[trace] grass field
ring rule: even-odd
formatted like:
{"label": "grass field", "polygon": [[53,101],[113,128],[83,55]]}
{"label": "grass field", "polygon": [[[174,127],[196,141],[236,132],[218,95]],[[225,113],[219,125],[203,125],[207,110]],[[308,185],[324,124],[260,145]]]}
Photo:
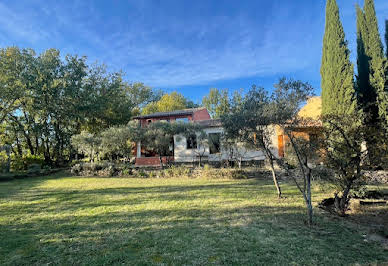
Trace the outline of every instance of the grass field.
{"label": "grass field", "polygon": [[[309,228],[304,225],[305,212],[303,201],[292,184],[282,183],[285,199],[278,200],[271,180],[161,179],[100,178],[84,178],[60,176],[20,180],[0,183],[0,265],[40,265],[44,264],[65,265],[104,265],[121,264],[146,265],[218,264],[249,265],[258,264],[305,265],[383,264],[388,262],[388,251],[383,248],[382,244],[366,239],[367,228],[350,223],[347,219],[333,217],[315,208],[315,226]],[[331,194],[314,187],[314,203]]]}

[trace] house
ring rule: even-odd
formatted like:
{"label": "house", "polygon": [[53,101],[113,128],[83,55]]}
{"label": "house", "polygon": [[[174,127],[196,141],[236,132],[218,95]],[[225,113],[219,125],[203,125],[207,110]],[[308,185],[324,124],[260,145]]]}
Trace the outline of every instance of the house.
{"label": "house", "polygon": [[[166,112],[159,112],[147,115],[142,115],[133,118],[136,120],[138,120],[141,127],[145,127],[151,123],[159,121],[174,122],[178,121],[185,122],[192,122],[197,121],[212,120],[206,108],[192,108],[190,109],[178,110]],[[146,150],[140,141],[136,146],[136,157],[135,166],[154,166],[160,164],[159,157],[158,155],[151,151]],[[169,160],[171,161],[175,161],[175,151],[174,153],[175,142],[170,155],[161,158],[165,161]]]}
{"label": "house", "polygon": [[[265,156],[263,151],[249,149],[238,143],[233,147],[223,147],[221,141],[221,137],[224,131],[220,120],[211,118],[206,108],[195,108],[166,112],[160,112],[147,115],[138,116],[133,119],[138,120],[141,126],[145,127],[151,123],[158,121],[174,122],[179,121],[193,123],[200,125],[210,141],[203,143],[195,140],[188,141],[184,136],[173,136],[170,153],[162,158],[163,161],[173,161],[177,163],[192,163],[201,160],[211,163],[218,163],[230,159],[232,154],[238,155],[240,161],[265,161]],[[292,134],[301,136],[311,141],[318,141],[321,136],[322,125],[319,119],[321,112],[321,97],[312,97],[308,101],[301,109],[298,115],[301,117],[310,119],[311,124],[294,125],[292,129]],[[284,157],[287,152],[286,148],[289,143],[289,140],[284,131],[284,129],[278,126],[273,126],[271,139],[272,147],[272,152],[279,157]],[[141,143],[137,143],[136,152],[136,166],[156,166],[160,165],[160,158],[156,153],[146,150]]]}
{"label": "house", "polygon": [[[174,136],[170,154],[162,157],[163,162],[172,161],[176,163],[190,163],[201,160],[211,163],[219,163],[230,158],[231,153],[221,144],[221,137],[224,131],[220,120],[211,118],[206,108],[195,108],[166,112],[160,112],[152,114],[139,116],[133,118],[137,120],[141,126],[145,127],[151,123],[158,121],[174,122],[179,121],[191,123],[196,123],[203,128],[203,130],[211,141],[204,143],[193,141],[188,141],[184,136]],[[158,155],[151,151],[147,151],[139,141],[136,148],[136,157],[135,166],[160,166],[160,159]],[[262,161],[266,158],[261,150],[252,150],[244,148],[242,145],[237,144],[233,152],[239,154],[241,161]],[[274,133],[273,140],[273,146],[276,153],[277,151],[277,139]]]}
{"label": "house", "polygon": [[[298,113],[299,117],[305,120],[303,124],[295,125],[292,126],[291,134],[294,136],[303,138],[309,141],[318,143],[322,136],[322,123],[320,118],[322,111],[322,101],[320,96],[315,96],[308,99],[307,103],[302,107]],[[284,131],[284,128],[277,127],[276,132],[278,140],[278,154],[280,158],[286,156],[287,151],[287,147],[290,141]]]}

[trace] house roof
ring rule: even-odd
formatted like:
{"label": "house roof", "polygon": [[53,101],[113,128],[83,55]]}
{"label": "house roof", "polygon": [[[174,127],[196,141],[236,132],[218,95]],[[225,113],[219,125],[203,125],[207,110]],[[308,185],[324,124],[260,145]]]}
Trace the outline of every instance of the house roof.
{"label": "house roof", "polygon": [[188,115],[193,114],[198,111],[201,110],[206,109],[205,107],[201,107],[199,108],[194,108],[179,110],[172,111],[166,112],[159,112],[146,115],[143,115],[134,117],[134,119],[145,119],[149,118],[166,117],[177,116],[184,115]]}
{"label": "house roof", "polygon": [[209,119],[211,120],[207,120],[195,121],[195,123],[205,128],[214,127],[222,127],[222,123],[220,119]]}

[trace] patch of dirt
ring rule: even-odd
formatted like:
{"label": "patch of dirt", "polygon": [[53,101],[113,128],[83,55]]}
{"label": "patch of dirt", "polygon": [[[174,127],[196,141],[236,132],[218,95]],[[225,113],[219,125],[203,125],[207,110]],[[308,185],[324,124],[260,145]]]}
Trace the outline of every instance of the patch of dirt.
{"label": "patch of dirt", "polygon": [[[340,219],[345,219],[356,225],[362,226],[368,233],[364,235],[366,241],[375,241],[379,242],[383,245],[384,249],[388,250],[388,206],[387,202],[380,204],[383,200],[369,199],[365,200],[355,199],[351,199],[348,212],[346,217],[342,217],[336,216]],[[318,206],[325,211],[336,215],[334,207],[334,198],[329,198],[323,200]],[[379,203],[377,204],[361,204],[360,202]]]}

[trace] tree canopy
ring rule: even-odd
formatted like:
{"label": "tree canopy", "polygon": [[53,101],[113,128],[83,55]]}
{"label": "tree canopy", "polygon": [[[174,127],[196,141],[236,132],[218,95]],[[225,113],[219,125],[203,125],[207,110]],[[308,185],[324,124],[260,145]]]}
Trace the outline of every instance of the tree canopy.
{"label": "tree canopy", "polygon": [[61,56],[59,50],[49,49],[37,55],[32,49],[21,49],[17,47],[0,48],[0,115],[1,133],[0,145],[7,143],[12,146],[13,154],[20,157],[28,155],[39,156],[48,164],[59,164],[72,159],[75,155],[75,151],[71,145],[71,137],[84,131],[94,134],[98,134],[108,128],[127,124],[133,115],[137,114],[146,104],[159,98],[160,93],[155,91],[141,83],[126,83],[121,72],[108,72],[105,66],[97,64],[87,65],[87,58],[74,55]]}
{"label": "tree canopy", "polygon": [[228,113],[230,108],[229,95],[229,91],[228,89],[220,90],[216,88],[211,88],[209,94],[205,96],[204,96],[202,101],[202,105],[207,108],[208,111],[212,118],[219,118],[223,115]]}
{"label": "tree canopy", "polygon": [[198,107],[194,103],[186,98],[181,94],[177,92],[173,92],[169,94],[167,93],[161,96],[159,100],[151,102],[145,106],[142,110],[142,114],[144,115],[159,112],[165,112],[184,109]]}

